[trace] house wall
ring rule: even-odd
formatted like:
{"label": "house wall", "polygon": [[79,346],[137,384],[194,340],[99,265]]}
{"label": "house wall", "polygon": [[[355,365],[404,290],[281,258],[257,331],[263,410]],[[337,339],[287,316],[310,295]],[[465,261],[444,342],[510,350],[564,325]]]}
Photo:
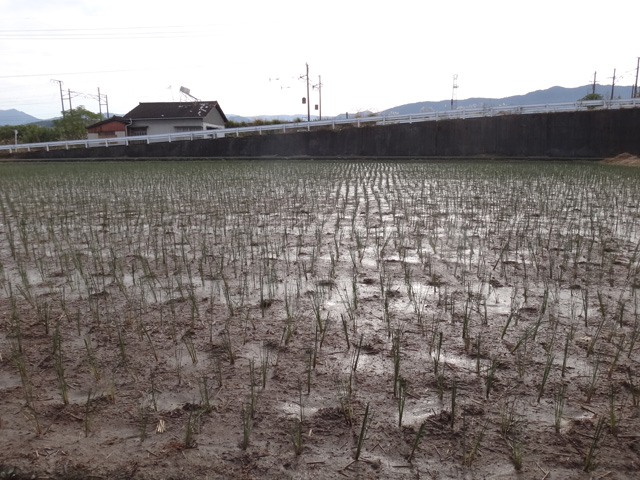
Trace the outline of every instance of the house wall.
{"label": "house wall", "polygon": [[204,119],[205,123],[209,124],[209,128],[224,128],[224,121],[222,117],[216,108],[213,108],[209,113]]}
{"label": "house wall", "polygon": [[103,131],[101,132],[88,132],[88,138],[89,140],[105,138],[111,138],[126,137],[126,131]]}
{"label": "house wall", "polygon": [[107,132],[122,132],[123,137],[126,130],[125,125],[119,121],[114,121],[105,123],[96,127],[88,128],[88,134],[95,134]]}
{"label": "house wall", "polygon": [[156,120],[152,119],[146,120],[134,120],[130,128],[147,127],[147,135],[157,135],[171,133],[177,133],[176,127],[194,127],[200,130],[205,130],[202,119],[184,119],[168,118],[170,119]]}

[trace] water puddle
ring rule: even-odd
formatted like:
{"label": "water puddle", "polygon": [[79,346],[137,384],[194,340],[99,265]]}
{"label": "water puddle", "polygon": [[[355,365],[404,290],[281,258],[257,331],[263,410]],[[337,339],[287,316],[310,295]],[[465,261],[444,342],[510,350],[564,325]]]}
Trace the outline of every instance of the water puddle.
{"label": "water puddle", "polygon": [[[300,418],[301,413],[301,409],[299,403],[292,401],[282,402],[278,404],[277,409],[282,412],[288,417],[295,418]],[[312,416],[318,412],[319,408],[307,405],[308,401],[307,399],[303,399],[303,404],[302,413],[303,417],[308,417]]]}

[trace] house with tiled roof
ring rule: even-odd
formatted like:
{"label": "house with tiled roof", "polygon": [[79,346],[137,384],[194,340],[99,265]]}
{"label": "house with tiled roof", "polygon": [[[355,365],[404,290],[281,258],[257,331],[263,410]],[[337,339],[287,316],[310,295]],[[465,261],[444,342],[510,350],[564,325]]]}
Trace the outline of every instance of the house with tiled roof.
{"label": "house with tiled roof", "polygon": [[129,122],[122,117],[116,116],[101,121],[91,125],[87,126],[88,139],[98,139],[109,138],[107,139],[122,137],[126,136],[126,127]]}
{"label": "house with tiled roof", "polygon": [[141,103],[122,117],[129,122],[127,126],[127,135],[150,135],[174,133],[219,129],[223,129],[227,119],[225,115],[217,101],[192,101],[188,102],[163,102]]}

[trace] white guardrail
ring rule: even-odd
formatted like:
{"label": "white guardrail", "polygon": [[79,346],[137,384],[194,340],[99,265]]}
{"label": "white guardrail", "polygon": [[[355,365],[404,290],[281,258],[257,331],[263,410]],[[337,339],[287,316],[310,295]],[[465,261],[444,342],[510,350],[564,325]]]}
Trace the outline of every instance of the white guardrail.
{"label": "white guardrail", "polygon": [[230,128],[155,135],[64,141],[10,145],[0,145],[0,151],[8,151],[12,153],[37,150],[66,149],[81,147],[87,148],[146,143],[152,143],[221,138],[228,136],[239,136],[243,134],[282,133],[330,127],[334,129],[338,126],[352,125],[359,127],[364,124],[384,125],[453,119],[465,119],[506,115],[581,111],[599,109],[623,109],[640,107],[640,98],[624,100],[599,100],[549,104],[514,106],[492,106],[477,108],[460,109],[448,111],[419,113],[415,114],[374,116],[359,118],[337,119],[307,122],[299,122],[237,128]]}

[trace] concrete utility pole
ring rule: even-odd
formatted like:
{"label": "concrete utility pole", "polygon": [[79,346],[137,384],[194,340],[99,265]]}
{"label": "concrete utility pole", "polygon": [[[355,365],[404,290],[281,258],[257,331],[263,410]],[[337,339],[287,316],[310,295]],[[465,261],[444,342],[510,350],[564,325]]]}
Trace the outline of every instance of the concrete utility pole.
{"label": "concrete utility pole", "polygon": [[316,110],[319,110],[319,120],[322,120],[322,96],[321,91],[322,93],[322,86],[321,77],[319,74],[318,79],[318,84],[313,86],[314,89],[318,89],[319,95],[319,103],[315,107]]}
{"label": "concrete utility pole", "polygon": [[637,60],[638,60],[636,72],[636,76],[634,88],[632,93],[632,98],[640,97],[640,92],[638,92],[638,75],[640,68],[640,58],[639,56]]}
{"label": "concrete utility pole", "polygon": [[596,83],[596,76],[597,72],[594,72],[593,85],[592,90],[592,94],[595,95]]}
{"label": "concrete utility pole", "polygon": [[[99,113],[102,118],[102,105],[104,104],[106,107],[107,117],[106,115],[107,120],[109,117],[108,98],[106,94],[104,94],[104,95],[100,93],[100,89],[99,87],[97,88],[98,92],[98,96],[97,96],[99,103]],[[104,98],[104,103],[102,100],[103,96]]]}
{"label": "concrete utility pole", "polygon": [[302,97],[302,102],[303,104],[307,103],[307,112],[308,122],[310,122],[310,101],[309,94],[310,90],[309,73],[309,67],[307,62],[306,65],[306,74],[304,75],[300,75],[299,79],[305,79],[306,81],[306,97]]}
{"label": "concrete utility pole", "polygon": [[[306,103],[307,107],[307,121],[310,122],[310,107],[311,103],[310,96],[310,87],[309,70],[309,66],[306,62],[306,72],[304,75],[300,75],[299,79],[305,79],[306,83],[306,97],[302,97],[302,104]],[[319,74],[318,79],[318,85],[311,85],[311,88],[319,90],[319,104],[315,104],[315,110],[319,110],[319,119],[322,120],[322,109],[321,105],[322,101],[321,91],[322,85],[321,81],[321,77]]]}
{"label": "concrete utility pole", "polygon": [[69,106],[70,108],[69,107],[70,112],[72,110],[71,95],[70,89],[68,89],[68,94]]}
{"label": "concrete utility pole", "polygon": [[612,82],[611,99],[612,101],[614,97],[614,95],[615,79],[616,73],[616,69],[614,69],[613,79]]}
{"label": "concrete utility pole", "polygon": [[457,99],[457,93],[458,83],[457,85],[458,74],[454,74],[453,77],[453,86],[452,91],[451,106],[451,110],[455,109],[454,108],[454,103]]}
{"label": "concrete utility pole", "polygon": [[306,64],[306,76],[305,74],[306,80],[306,85],[307,97],[306,95],[307,102],[308,122],[310,122],[310,107],[309,86],[309,67],[307,62]]}
{"label": "concrete utility pole", "polygon": [[61,102],[62,112],[64,113],[65,110],[64,105],[64,101],[62,87],[62,85],[63,81],[53,79],[50,81],[59,83],[60,92]]}
{"label": "concrete utility pole", "polygon": [[319,93],[319,119],[322,120],[322,93],[321,95],[322,88],[321,77],[319,74],[319,81],[318,85]]}

